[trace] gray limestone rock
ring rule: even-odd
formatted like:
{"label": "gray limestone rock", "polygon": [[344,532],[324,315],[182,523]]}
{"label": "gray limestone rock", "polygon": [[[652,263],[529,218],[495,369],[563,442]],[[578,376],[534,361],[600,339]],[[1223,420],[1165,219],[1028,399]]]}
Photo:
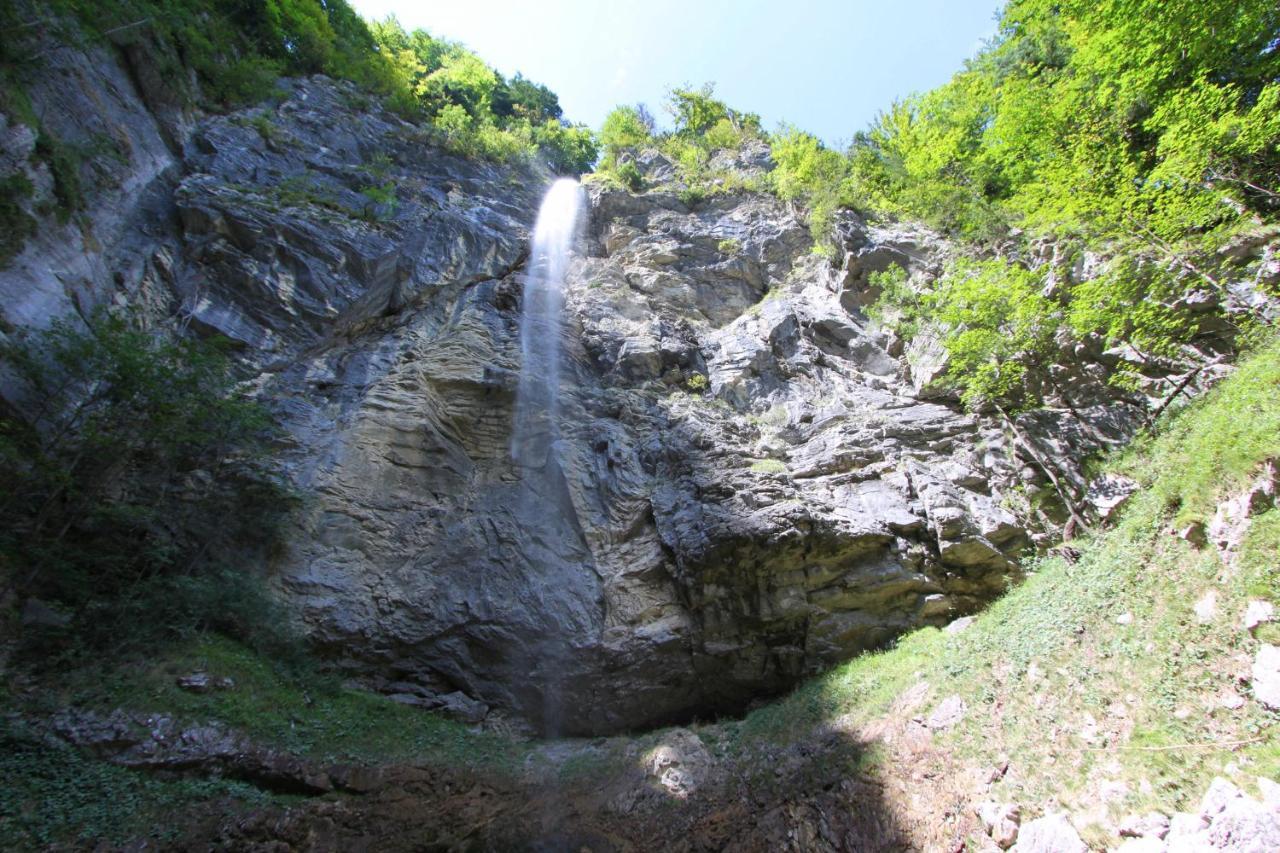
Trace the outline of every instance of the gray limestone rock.
{"label": "gray limestone rock", "polygon": [[1167,816],[1158,812],[1151,812],[1145,815],[1132,815],[1124,819],[1118,827],[1120,836],[1136,838],[1145,837],[1164,838],[1169,832],[1170,821]]}
{"label": "gray limestone rock", "polygon": [[1256,652],[1251,671],[1251,686],[1255,699],[1272,709],[1280,709],[1280,647],[1264,643]]}
{"label": "gray limestone rock", "polygon": [[[742,710],[750,702],[921,625],[948,625],[1004,591],[1034,534],[1009,508],[1032,459],[999,422],[965,413],[947,397],[930,398],[921,379],[942,367],[902,351],[863,314],[872,273],[898,265],[920,281],[935,273],[951,251],[939,236],[906,225],[870,226],[850,214],[838,224],[845,259],[838,269],[813,252],[808,225],[787,205],[767,195],[732,190],[687,205],[669,185],[672,165],[655,151],[637,157],[651,191],[634,194],[593,183],[583,252],[571,266],[565,302],[560,438],[541,449],[532,478],[513,462],[510,445],[528,234],[549,175],[537,168],[459,159],[436,146],[430,134],[325,78],[281,81],[279,105],[197,118],[162,107],[145,79],[107,67],[107,82],[85,78],[48,120],[67,128],[107,121],[124,127],[132,152],[88,201],[97,241],[89,254],[63,230],[40,235],[0,278],[5,323],[38,323],[108,302],[141,308],[185,331],[230,337],[253,388],[280,416],[280,466],[304,500],[285,549],[270,567],[276,591],[316,649],[354,679],[421,707],[443,707],[470,721],[498,708],[548,732],[600,733]],[[1130,410],[1093,402],[1019,417],[1020,430],[1042,455],[1075,461],[1128,435]],[[750,173],[770,169],[767,149],[749,149],[730,166]],[[372,204],[364,189],[391,182],[396,204]],[[22,149],[22,135],[0,127],[5,151]],[[556,520],[549,530],[531,522],[550,507]],[[57,93],[44,84],[33,96],[51,104]]]}
{"label": "gray limestone rock", "polygon": [[1018,842],[1012,849],[1018,853],[1088,853],[1088,849],[1072,825],[1064,815],[1054,813],[1023,824],[1018,835]]}

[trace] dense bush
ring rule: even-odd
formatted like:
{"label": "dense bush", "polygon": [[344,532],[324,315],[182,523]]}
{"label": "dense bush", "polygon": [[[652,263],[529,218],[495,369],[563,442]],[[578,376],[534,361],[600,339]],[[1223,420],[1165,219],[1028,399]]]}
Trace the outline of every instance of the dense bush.
{"label": "dense bush", "polygon": [[0,510],[6,522],[0,535],[0,559],[7,589],[53,602],[71,618],[77,640],[98,648],[210,628],[252,638],[271,639],[275,630],[255,567],[270,551],[292,499],[269,469],[266,448],[274,427],[266,409],[238,392],[222,343],[167,339],[130,327],[123,319],[100,317],[84,328],[61,322],[3,345],[0,355],[22,412],[9,411],[0,420]]}
{"label": "dense bush", "polygon": [[770,138],[772,155],[776,165],[771,175],[773,190],[784,200],[798,201],[808,205],[810,226],[817,251],[831,255],[834,251],[831,236],[833,216],[840,207],[852,207],[854,200],[848,177],[848,162],[842,155],[825,147],[816,137],[790,126],[785,126]]}
{"label": "dense bush", "polygon": [[604,152],[598,169],[601,176],[633,190],[641,189],[643,179],[632,158],[644,148],[656,148],[675,166],[677,181],[682,184],[681,197],[687,203],[693,204],[709,195],[742,190],[764,190],[764,182],[747,177],[732,167],[713,167],[712,160],[716,152],[741,150],[750,143],[764,139],[759,116],[736,111],[714,97],[714,86],[707,84],[698,89],[676,88],[668,92],[666,108],[675,123],[671,131],[657,132],[654,121],[643,105],[618,107],[607,116],[599,138]]}
{"label": "dense bush", "polygon": [[1166,3],[1153,0],[1105,3],[1014,0],[1004,9],[999,38],[942,88],[897,103],[855,142],[853,159],[869,200],[880,208],[924,219],[961,235],[989,236],[994,220],[1053,231],[1065,229],[1096,237],[1126,236],[1162,252],[1162,242],[1277,211],[1280,200],[1280,110],[1280,7],[1264,0]]}
{"label": "dense bush", "polygon": [[1041,293],[1039,276],[1023,266],[1001,259],[978,261],[962,259],[953,262],[930,290],[914,292],[901,275],[879,274],[874,281],[883,288],[882,300],[893,303],[898,314],[895,324],[904,335],[911,336],[926,322],[945,332],[943,341],[950,359],[949,369],[965,403],[976,408],[993,403],[1012,411],[1036,402],[1025,397],[1027,372],[1055,355],[1054,333],[1061,321],[1060,307]]}
{"label": "dense bush", "polygon": [[579,174],[592,167],[598,152],[594,134],[584,126],[565,123],[557,96],[548,89],[517,74],[508,81],[460,44],[431,36],[423,30],[407,31],[393,17],[370,25],[369,31],[376,46],[376,56],[389,70],[395,85],[391,86],[392,102],[410,117],[428,119],[445,132],[449,144],[463,154],[509,160],[524,156],[539,156],[556,172]]}
{"label": "dense bush", "polygon": [[[1052,301],[1062,332],[1124,346],[1139,359],[1181,357],[1203,322],[1183,298],[1193,291],[1221,292],[1235,272],[1221,248],[1242,233],[1276,221],[1280,206],[1280,7],[1268,2],[1109,2],[1013,0],[1004,8],[998,37],[945,86],[897,103],[856,139],[849,153],[848,197],[881,214],[910,217],[1005,256],[1027,258],[1029,238],[1051,238],[1065,257],[1087,248],[1101,259],[1100,270],[1083,280],[1072,279],[1069,263],[1056,263]],[[1005,273],[967,278],[963,289],[990,288],[993,303],[954,302],[956,279],[948,275],[918,308],[930,316],[952,354],[951,375],[970,398],[1017,396],[1009,365],[1045,374],[1050,354],[1014,334],[978,360],[971,348],[974,321],[993,331],[1014,328],[1028,306],[1044,307],[1036,298],[1000,300],[1028,271],[1015,262],[1002,263]],[[979,312],[978,320],[960,315],[955,305]],[[1123,365],[1112,381],[1129,382]]]}
{"label": "dense bush", "polygon": [[604,121],[600,134],[600,142],[603,152],[601,167],[603,171],[618,167],[620,155],[627,152],[634,152],[651,143],[654,130],[652,120],[646,121],[639,107],[627,106],[620,106],[611,111]]}

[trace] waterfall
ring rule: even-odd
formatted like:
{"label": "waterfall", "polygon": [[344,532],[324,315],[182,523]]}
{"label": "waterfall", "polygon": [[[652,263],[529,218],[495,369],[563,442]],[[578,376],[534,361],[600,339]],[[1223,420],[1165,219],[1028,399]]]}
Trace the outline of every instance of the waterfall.
{"label": "waterfall", "polygon": [[577,237],[583,192],[576,180],[563,178],[554,182],[542,201],[535,225],[529,271],[524,291],[520,335],[522,355],[511,444],[511,456],[518,466],[527,469],[544,469],[559,435],[558,412],[564,279]]}
{"label": "waterfall", "polygon": [[527,606],[544,628],[540,635],[524,637],[528,660],[526,685],[542,694],[542,732],[549,737],[560,734],[564,674],[571,661],[573,640],[589,630],[595,587],[583,579],[581,565],[571,557],[581,533],[575,531],[573,509],[559,451],[562,319],[565,279],[579,233],[583,194],[577,181],[561,178],[550,187],[538,211],[524,291],[520,331],[521,361],[511,440],[511,456],[520,476],[511,510],[519,537],[528,588]]}

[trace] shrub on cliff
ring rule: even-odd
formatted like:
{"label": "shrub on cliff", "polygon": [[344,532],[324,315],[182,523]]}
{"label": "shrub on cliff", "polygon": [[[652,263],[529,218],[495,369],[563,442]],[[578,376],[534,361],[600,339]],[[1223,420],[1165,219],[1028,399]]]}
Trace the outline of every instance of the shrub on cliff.
{"label": "shrub on cliff", "polygon": [[[597,153],[590,129],[564,121],[556,94],[519,74],[508,80],[463,46],[418,30],[407,32],[393,17],[372,24],[363,20],[345,0],[176,0],[51,0],[47,8],[33,2],[29,8],[0,10],[0,22],[22,34],[15,41],[32,43],[25,53],[10,45],[0,46],[0,91],[18,88],[37,70],[45,47],[35,39],[99,41],[130,48],[132,61],[144,61],[174,90],[171,94],[218,110],[269,98],[278,76],[322,74],[352,82],[383,97],[389,106],[410,120],[434,123],[441,116],[454,123],[446,129],[458,152],[500,160],[539,156],[557,171],[580,173],[591,167]],[[454,109],[463,109],[471,120],[460,137]],[[63,24],[75,20],[81,25],[79,37]],[[193,71],[199,87],[188,86]]]}
{"label": "shrub on cliff", "polygon": [[556,172],[581,174],[595,162],[598,152],[594,134],[586,127],[564,121],[557,96],[547,88],[517,74],[509,81],[460,44],[433,36],[420,29],[407,32],[393,16],[368,26],[375,48],[374,58],[385,70],[393,96],[391,102],[410,118],[425,119],[445,131],[449,146],[459,153],[504,161],[537,156]]}
{"label": "shrub on cliff", "polygon": [[0,421],[0,509],[5,522],[0,537],[0,557],[6,590],[52,602],[65,611],[75,638],[97,649],[210,627],[242,636],[267,637],[271,621],[252,568],[273,546],[278,525],[291,505],[289,494],[269,470],[265,446],[274,428],[266,409],[238,392],[223,343],[167,339],[134,328],[119,318],[99,317],[83,328],[62,322],[3,345],[0,356],[22,412],[6,411]]}
{"label": "shrub on cliff", "polygon": [[633,152],[651,143],[653,128],[651,119],[647,122],[639,107],[624,105],[616,108],[609,113],[602,126],[599,138],[603,151],[602,169],[613,169],[617,167],[620,155],[627,152]]}

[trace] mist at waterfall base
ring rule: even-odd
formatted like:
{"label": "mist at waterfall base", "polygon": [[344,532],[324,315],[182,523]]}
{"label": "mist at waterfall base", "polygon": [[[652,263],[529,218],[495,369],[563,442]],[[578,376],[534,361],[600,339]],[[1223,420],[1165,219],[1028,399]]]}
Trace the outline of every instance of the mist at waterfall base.
{"label": "mist at waterfall base", "polygon": [[[551,585],[575,581],[552,567],[550,560],[540,564],[535,555],[560,550],[549,538],[566,536],[563,515],[567,509],[567,494],[559,450],[561,438],[560,390],[565,278],[579,238],[583,191],[576,180],[566,178],[555,181],[542,200],[534,229],[528,272],[523,292],[520,331],[521,359],[510,448],[512,459],[520,476],[518,517],[522,519],[531,564],[533,588],[547,590],[541,601],[553,602],[559,599]],[[560,734],[562,715],[560,674],[570,652],[570,636],[529,637],[530,678],[537,681],[543,697],[543,732],[550,737]]]}

